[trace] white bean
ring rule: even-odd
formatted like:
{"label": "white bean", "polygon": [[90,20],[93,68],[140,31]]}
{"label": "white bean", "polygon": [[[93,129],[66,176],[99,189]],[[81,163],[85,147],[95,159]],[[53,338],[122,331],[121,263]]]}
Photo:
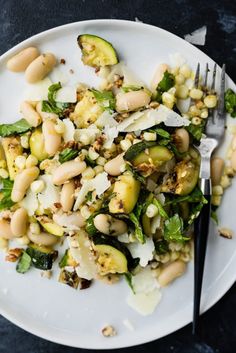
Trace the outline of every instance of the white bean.
{"label": "white bean", "polygon": [[212,185],[219,185],[221,180],[221,177],[223,173],[224,167],[225,164],[223,159],[219,157],[215,157],[211,159],[211,173]]}
{"label": "white bean", "polygon": [[235,172],[236,170],[236,150],[232,152],[231,159],[230,158],[231,164],[231,166]]}
{"label": "white bean", "polygon": [[116,99],[116,110],[119,112],[129,111],[133,111],[149,104],[151,98],[149,94],[147,94],[144,90],[140,90],[138,91],[133,91],[126,93],[121,93],[117,94]]}
{"label": "white bean", "polygon": [[31,62],[39,56],[39,52],[37,48],[33,47],[29,47],[25,49],[24,49],[12,57],[7,61],[7,66],[8,70],[15,72],[24,72]]}
{"label": "white bean", "polygon": [[55,123],[50,120],[47,120],[43,122],[42,127],[42,131],[44,139],[45,151],[51,156],[55,155],[59,148],[61,144],[61,135],[56,132],[55,127]]}
{"label": "white bean", "polygon": [[47,120],[48,119],[53,120],[55,121],[58,117],[58,115],[54,113],[46,112],[42,111],[42,101],[38,102],[36,106],[36,110],[41,117],[43,121]]}
{"label": "white bean", "polygon": [[32,105],[28,102],[27,101],[23,101],[20,106],[20,110],[23,115],[23,116],[31,126],[36,127],[41,124],[42,119],[41,118],[41,117],[36,111]]}
{"label": "white bean", "polygon": [[123,157],[124,153],[123,153],[121,154],[120,154],[106,163],[104,166],[104,170],[110,175],[115,176],[119,176],[121,173],[121,166],[125,163]]}
{"label": "white bean", "polygon": [[31,183],[38,177],[39,173],[39,168],[35,167],[31,167],[31,168],[24,169],[21,173],[17,174],[15,178],[11,195],[11,198],[13,202],[20,202],[24,197],[28,188],[29,188]]}
{"label": "white bean", "polygon": [[166,286],[170,283],[175,279],[180,276],[184,273],[186,269],[186,263],[180,260],[176,260],[178,261],[175,261],[166,266],[161,272],[158,278],[158,281],[159,283],[162,287]]}
{"label": "white bean", "polygon": [[1,219],[0,220],[0,238],[7,239],[13,239],[15,237],[13,233],[12,232],[10,225],[10,224],[7,220]]}
{"label": "white bean", "polygon": [[162,79],[164,74],[168,69],[169,68],[167,64],[163,63],[159,65],[158,66],[154,75],[151,82],[151,87],[152,91],[156,90],[158,85]]}
{"label": "white bean", "polygon": [[82,161],[78,161],[72,160],[73,161],[69,161],[62,164],[54,171],[53,178],[53,183],[56,185],[61,185],[63,184],[74,177],[80,175],[86,168],[86,163]]}
{"label": "white bean", "polygon": [[127,226],[125,222],[121,220],[115,218],[107,214],[98,214],[94,219],[94,226],[102,233],[108,235],[114,236],[118,236],[127,232]]}
{"label": "white bean", "polygon": [[11,219],[11,223],[10,224],[11,230],[14,236],[19,237],[25,235],[26,233],[28,221],[28,216],[27,211],[23,208],[18,208],[14,213]]}
{"label": "white bean", "polygon": [[28,83],[34,83],[43,79],[53,68],[56,64],[57,61],[55,56],[51,53],[47,53],[41,55],[31,62],[31,63],[27,68],[25,72],[25,76]]}
{"label": "white bean", "polygon": [[189,134],[187,130],[183,128],[178,128],[180,129],[176,129],[174,138],[178,149],[180,153],[183,153],[188,151],[189,147]]}
{"label": "white bean", "polygon": [[69,182],[64,184],[62,187],[60,198],[60,202],[62,206],[62,210],[65,212],[67,212],[71,210],[75,200],[74,191],[75,193],[75,188],[74,181],[72,180]]}
{"label": "white bean", "polygon": [[49,246],[51,246],[57,243],[58,239],[59,238],[51,234],[44,232],[43,232],[39,234],[34,234],[29,231],[28,231],[27,235],[30,240],[34,243],[38,245]]}

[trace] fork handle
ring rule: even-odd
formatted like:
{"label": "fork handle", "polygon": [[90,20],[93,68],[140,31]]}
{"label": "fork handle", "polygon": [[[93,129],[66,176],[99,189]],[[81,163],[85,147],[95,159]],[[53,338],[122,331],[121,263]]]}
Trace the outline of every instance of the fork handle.
{"label": "fork handle", "polygon": [[193,322],[192,333],[195,335],[197,332],[199,319],[202,284],[207,243],[208,234],[210,217],[211,205],[211,179],[200,179],[200,188],[205,198],[207,199],[208,203],[203,205],[201,212],[199,216],[196,220],[194,224],[194,232],[195,236],[194,241],[194,299],[193,318]]}

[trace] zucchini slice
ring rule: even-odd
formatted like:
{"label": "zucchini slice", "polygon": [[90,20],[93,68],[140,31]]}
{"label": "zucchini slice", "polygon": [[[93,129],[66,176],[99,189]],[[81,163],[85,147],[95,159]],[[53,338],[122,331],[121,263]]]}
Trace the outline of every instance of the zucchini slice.
{"label": "zucchini slice", "polygon": [[122,252],[110,245],[102,244],[95,246],[95,252],[96,250],[98,256],[97,258],[97,262],[99,266],[99,272],[101,275],[105,275],[111,273],[124,273],[128,272],[128,265],[127,260],[125,256]]}
{"label": "zucchini slice", "polygon": [[155,146],[157,143],[154,141],[144,141],[137,143],[133,145],[129,148],[128,149],[124,155],[124,159],[131,162],[143,151],[148,148],[151,147]]}
{"label": "zucchini slice", "polygon": [[59,263],[59,267],[61,268],[68,267],[66,266],[74,267],[78,266],[78,264],[74,259],[71,254],[71,253],[70,249],[67,249],[64,254]]}
{"label": "zucchini slice", "polygon": [[133,163],[135,167],[141,164],[146,163],[150,163],[154,164],[155,167],[159,167],[164,163],[168,161],[173,158],[173,153],[166,147],[157,145],[149,148],[148,149],[142,152],[136,157],[134,158]]}
{"label": "zucchini slice", "polygon": [[89,66],[96,67],[103,67],[109,65],[114,65],[118,63],[118,59],[117,54],[114,48],[111,43],[100,37],[95,35],[88,34],[84,34],[78,36],[77,40],[78,44],[82,51],[82,60],[84,64]]}
{"label": "zucchini slice", "polygon": [[16,165],[15,163],[16,157],[23,154],[23,149],[20,143],[20,136],[16,137],[12,136],[13,137],[6,137],[2,139],[2,146],[5,154],[7,165],[8,170],[10,178],[10,180],[14,180],[16,175],[19,171],[19,169]]}
{"label": "zucchini slice", "polygon": [[39,217],[39,221],[42,227],[49,233],[53,235],[61,237],[64,233],[64,228],[54,222],[49,218],[45,216],[41,216],[43,217]]}
{"label": "zucchini slice", "polygon": [[48,158],[50,156],[45,152],[44,140],[42,132],[40,128],[37,128],[32,134],[29,140],[29,142],[31,154],[35,156],[39,161],[43,161],[43,160]]}
{"label": "zucchini slice", "polygon": [[26,249],[26,253],[30,256],[32,260],[32,264],[35,268],[43,270],[50,270],[52,267],[53,263],[57,257],[58,256],[58,252],[47,247],[34,244],[30,244],[28,248]]}

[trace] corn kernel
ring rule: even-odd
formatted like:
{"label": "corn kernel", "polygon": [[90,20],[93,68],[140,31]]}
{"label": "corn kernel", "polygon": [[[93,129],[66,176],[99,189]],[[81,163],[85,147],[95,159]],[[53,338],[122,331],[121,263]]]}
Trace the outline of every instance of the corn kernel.
{"label": "corn kernel", "polygon": [[176,87],[176,95],[178,98],[185,99],[189,96],[188,95],[189,90],[187,86],[185,85],[180,85]]}
{"label": "corn kernel", "polygon": [[81,135],[79,139],[80,142],[84,145],[89,145],[90,143],[90,138],[88,134],[84,133],[82,134]]}
{"label": "corn kernel", "polygon": [[158,208],[153,204],[151,204],[147,207],[146,214],[148,218],[152,218],[158,214]]}
{"label": "corn kernel", "polygon": [[209,109],[206,108],[202,109],[202,110],[200,114],[200,116],[202,119],[206,119],[208,116],[208,110]]}
{"label": "corn kernel", "polygon": [[190,112],[191,116],[200,116],[201,112],[202,111],[195,106],[197,105],[192,105],[189,109],[189,114]]}
{"label": "corn kernel", "polygon": [[170,69],[170,73],[174,75],[175,76],[177,76],[179,73],[179,67],[174,67]]}
{"label": "corn kernel", "polygon": [[41,231],[40,227],[38,223],[30,223],[30,231],[31,233],[39,235],[41,232]]}
{"label": "corn kernel", "polygon": [[82,217],[86,219],[88,219],[90,217],[91,213],[87,205],[83,205],[85,206],[82,206],[80,210],[81,212]]}
{"label": "corn kernel", "polygon": [[7,168],[7,164],[5,160],[0,160],[0,168],[6,169]]}
{"label": "corn kernel", "polygon": [[99,155],[94,149],[90,147],[88,153],[89,158],[92,160],[96,160],[99,156]]}
{"label": "corn kernel", "polygon": [[164,92],[162,95],[162,100],[164,105],[171,109],[172,109],[176,100],[174,95],[173,95],[168,92]]}
{"label": "corn kernel", "polygon": [[95,176],[95,172],[91,167],[87,167],[82,174],[82,178],[85,179],[91,179]]}
{"label": "corn kernel", "polygon": [[29,238],[26,236],[21,236],[23,237],[16,238],[16,240],[18,243],[19,244],[25,246],[23,245],[28,245],[30,242]]}
{"label": "corn kernel", "polygon": [[65,124],[59,119],[58,119],[55,125],[55,131],[59,134],[63,134],[65,131]]}
{"label": "corn kernel", "polygon": [[99,165],[104,166],[107,161],[105,158],[100,156],[100,157],[97,158],[96,163]]}
{"label": "corn kernel", "polygon": [[17,156],[15,160],[15,163],[16,167],[17,167],[22,170],[25,168],[26,162],[26,157],[22,155],[18,156]]}
{"label": "corn kernel", "polygon": [[231,180],[227,175],[223,175],[221,178],[220,184],[224,189],[230,186],[231,184]]}
{"label": "corn kernel", "polygon": [[185,64],[181,66],[179,72],[179,73],[183,75],[186,79],[191,77],[191,70],[189,66]]}
{"label": "corn kernel", "polygon": [[201,90],[196,88],[192,88],[189,93],[189,95],[192,99],[199,100],[201,99],[203,95],[203,91]]}
{"label": "corn kernel", "polygon": [[98,165],[94,167],[93,170],[96,174],[96,175],[103,172],[104,170],[103,166],[99,165]]}
{"label": "corn kernel", "polygon": [[212,190],[212,194],[218,196],[223,195],[223,187],[220,185],[217,185],[213,186]]}
{"label": "corn kernel", "polygon": [[120,146],[123,151],[127,151],[128,149],[129,148],[130,148],[132,144],[130,140],[126,139],[125,139],[120,142]]}
{"label": "corn kernel", "polygon": [[184,84],[185,80],[185,79],[184,75],[180,73],[181,74],[176,75],[175,77],[175,81],[177,85],[181,85]]}
{"label": "corn kernel", "polygon": [[234,177],[234,171],[232,167],[227,166],[224,171],[224,175],[225,174],[229,177],[231,178]]}
{"label": "corn kernel", "polygon": [[218,195],[213,195],[211,200],[211,204],[215,206],[219,206],[221,202],[222,196]]}
{"label": "corn kernel", "polygon": [[30,187],[32,192],[35,193],[39,193],[43,191],[45,186],[45,184],[43,180],[37,180],[33,182],[32,182]]}
{"label": "corn kernel", "polygon": [[0,249],[6,251],[7,251],[8,247],[8,240],[3,238],[0,238]]}
{"label": "corn kernel", "polygon": [[174,251],[170,253],[170,260],[173,261],[177,260],[179,258],[180,254],[179,252],[175,251]]}
{"label": "corn kernel", "polygon": [[200,125],[202,121],[202,119],[198,117],[193,117],[191,121],[193,125]]}
{"label": "corn kernel", "polygon": [[216,107],[217,103],[217,99],[216,95],[207,95],[204,99],[204,104],[205,104],[207,108],[212,108]]}
{"label": "corn kernel", "polygon": [[143,136],[145,141],[156,141],[157,136],[155,132],[154,133],[150,132],[144,132]]}
{"label": "corn kernel", "polygon": [[26,149],[30,148],[29,147],[29,137],[26,135],[22,135],[20,138],[20,142],[22,147]]}
{"label": "corn kernel", "polygon": [[0,168],[0,177],[4,179],[5,179],[9,177],[9,174],[7,170],[2,168]]}
{"label": "corn kernel", "polygon": [[38,159],[33,155],[29,155],[26,160],[25,166],[27,167],[25,168],[29,168],[37,165],[38,163]]}

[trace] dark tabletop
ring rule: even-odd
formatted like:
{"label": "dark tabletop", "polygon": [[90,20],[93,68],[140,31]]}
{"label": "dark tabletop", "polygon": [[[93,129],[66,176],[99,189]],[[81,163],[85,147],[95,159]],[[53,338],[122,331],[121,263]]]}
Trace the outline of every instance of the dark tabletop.
{"label": "dark tabletop", "polygon": [[[200,27],[207,25],[206,45],[200,48],[219,64],[226,62],[228,74],[236,81],[236,2],[232,0],[201,0],[197,1],[185,0],[100,0],[0,0],[0,55],[23,40],[35,34],[50,28],[71,22],[90,19],[101,19],[106,18],[135,20],[136,17],[143,22],[161,27],[182,37]],[[199,339],[192,339],[190,325],[166,337],[151,343],[124,350],[129,352],[192,353],[231,353],[236,352],[236,286],[235,284],[216,305],[202,316],[202,322],[203,330]],[[0,353],[77,353],[87,351],[61,346],[38,338],[18,328],[0,316]]]}

